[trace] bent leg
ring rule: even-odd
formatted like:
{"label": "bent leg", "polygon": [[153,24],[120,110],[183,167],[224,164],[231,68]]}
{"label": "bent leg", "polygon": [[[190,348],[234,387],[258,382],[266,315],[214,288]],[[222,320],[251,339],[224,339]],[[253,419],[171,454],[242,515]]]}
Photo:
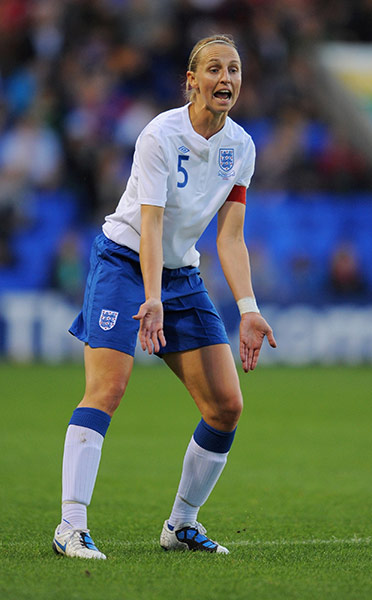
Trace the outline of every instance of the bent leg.
{"label": "bent leg", "polygon": [[229,344],[218,344],[184,352],[164,355],[164,360],[184,384],[196,403],[205,422],[220,431],[232,431],[237,425],[243,406],[239,380],[233,356]]}
{"label": "bent leg", "polygon": [[133,363],[133,357],[118,351],[105,348],[92,348],[85,346],[85,355],[86,387],[83,399],[73,414],[67,430],[64,449],[62,487],[62,531],[71,526],[78,529],[87,529],[87,507],[90,503],[99,466],[104,438],[112,416],[120,401],[129,379]]}
{"label": "bent leg", "polygon": [[229,345],[219,344],[177,354],[169,354],[164,357],[167,363],[186,386],[201,412],[202,418],[191,439],[185,455],[180,483],[168,525],[171,530],[187,523],[195,524],[199,509],[205,502],[211,493],[223,470],[235,433],[236,426],[242,409],[242,398],[236,369]]}
{"label": "bent leg", "polygon": [[92,348],[86,344],[84,353],[85,363],[85,371],[86,383],[84,396],[78,407],[89,407],[101,410],[105,412],[111,417],[118,406],[124,393],[129,380],[133,365],[133,357],[129,355],[119,351],[107,348]]}

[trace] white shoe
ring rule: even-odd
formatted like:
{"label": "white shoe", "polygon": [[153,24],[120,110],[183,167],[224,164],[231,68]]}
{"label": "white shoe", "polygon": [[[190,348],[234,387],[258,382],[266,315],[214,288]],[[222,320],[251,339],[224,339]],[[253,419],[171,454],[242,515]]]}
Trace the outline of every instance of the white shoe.
{"label": "white shoe", "polygon": [[184,524],[172,530],[168,527],[168,522],[167,519],[164,523],[160,538],[160,545],[165,550],[184,550],[212,552],[228,554],[229,550],[206,536],[206,530],[201,524],[196,522],[195,525],[189,524]]}
{"label": "white shoe", "polygon": [[56,529],[53,541],[53,548],[56,553],[71,557],[76,557],[90,559],[101,559],[105,560],[106,556],[98,550],[89,534],[89,530],[86,530],[70,528],[63,532],[59,532],[59,525]]}

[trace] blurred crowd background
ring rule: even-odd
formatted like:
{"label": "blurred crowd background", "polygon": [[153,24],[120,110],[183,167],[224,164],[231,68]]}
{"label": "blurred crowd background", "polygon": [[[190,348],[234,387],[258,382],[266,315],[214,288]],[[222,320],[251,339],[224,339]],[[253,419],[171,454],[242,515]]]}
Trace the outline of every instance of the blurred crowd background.
{"label": "blurred crowd background", "polygon": [[[311,67],[311,49],[320,42],[333,40],[366,44],[372,42],[372,0],[157,0],[0,0],[0,293],[9,290],[58,290],[70,302],[81,303],[92,239],[100,229],[105,215],[113,211],[124,189],[129,175],[135,140],[142,128],[159,112],[182,105],[186,66],[190,49],[199,38],[219,31],[234,35],[243,59],[243,87],[239,102],[231,116],[251,134],[257,146],[257,167],[248,196],[246,230],[251,256],[255,289],[260,303],[369,303],[372,296],[372,161],[354,143],[347,128],[334,123],[315,93],[319,84]],[[216,272],[212,226],[200,243],[203,253],[202,272],[222,305],[228,293]]]}

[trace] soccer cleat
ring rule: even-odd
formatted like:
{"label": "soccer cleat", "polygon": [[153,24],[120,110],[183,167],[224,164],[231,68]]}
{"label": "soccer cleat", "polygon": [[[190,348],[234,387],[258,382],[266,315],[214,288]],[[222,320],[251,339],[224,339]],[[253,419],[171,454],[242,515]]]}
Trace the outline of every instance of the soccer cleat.
{"label": "soccer cleat", "polygon": [[228,549],[214,541],[213,541],[206,536],[206,530],[201,524],[196,522],[195,525],[185,523],[179,528],[171,530],[168,525],[167,519],[164,523],[160,539],[160,545],[165,550],[179,550],[202,551],[212,553],[218,553],[227,554],[229,553]]}
{"label": "soccer cleat", "polygon": [[98,550],[90,536],[88,530],[75,529],[71,528],[63,533],[58,531],[59,529],[59,525],[56,529],[52,545],[55,552],[70,557],[76,557],[90,559],[101,559],[105,560],[106,556]]}

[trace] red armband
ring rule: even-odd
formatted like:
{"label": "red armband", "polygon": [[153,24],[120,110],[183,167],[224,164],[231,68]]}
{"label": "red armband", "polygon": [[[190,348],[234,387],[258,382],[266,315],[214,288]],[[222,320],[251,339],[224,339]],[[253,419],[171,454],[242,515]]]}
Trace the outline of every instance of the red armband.
{"label": "red armband", "polygon": [[227,201],[237,202],[241,203],[245,205],[246,203],[246,188],[243,186],[239,186],[235,185],[232,189],[229,195],[226,200]]}

